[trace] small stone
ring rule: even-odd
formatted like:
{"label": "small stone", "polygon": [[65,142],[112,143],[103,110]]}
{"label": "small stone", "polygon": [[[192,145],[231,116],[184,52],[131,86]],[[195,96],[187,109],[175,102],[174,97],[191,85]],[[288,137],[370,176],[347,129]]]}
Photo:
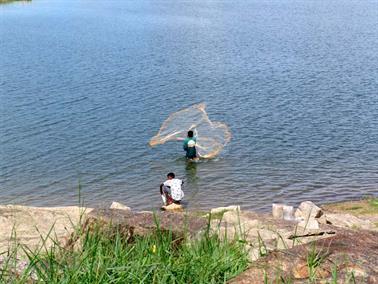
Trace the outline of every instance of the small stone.
{"label": "small stone", "polygon": [[250,262],[257,260],[259,257],[260,259],[260,253],[259,249],[253,246],[247,245],[246,248],[248,251],[248,255],[249,261],[252,261]]}
{"label": "small stone", "polygon": [[286,239],[279,237],[277,239],[276,248],[279,250],[284,250],[292,248],[294,244],[293,240]]}
{"label": "small stone", "polygon": [[309,201],[305,201],[300,204],[298,209],[299,209],[302,215],[301,217],[303,217],[306,221],[306,219],[311,217],[314,218],[318,218],[323,214],[322,209],[314,204],[313,202]]}
{"label": "small stone", "polygon": [[226,212],[223,214],[222,221],[223,221],[234,226],[242,228],[244,230],[248,230],[252,228],[258,227],[259,223],[259,221],[255,219],[251,219],[246,217],[241,213],[233,211],[228,211],[230,212]]}
{"label": "small stone", "polygon": [[283,217],[283,206],[284,206],[283,204],[279,204],[273,203],[272,206],[272,212],[273,218],[280,219],[284,218]]}
{"label": "small stone", "polygon": [[141,210],[143,211],[138,211],[139,213],[148,214],[153,214],[153,212],[151,211],[145,211]]}
{"label": "small stone", "polygon": [[131,211],[131,208],[122,204],[118,202],[114,202],[116,201],[112,202],[111,207],[110,205],[110,209],[114,209],[127,210]]}
{"label": "small stone", "polygon": [[232,205],[233,206],[221,207],[211,209],[210,213],[213,214],[214,214],[230,211],[240,212],[240,206]]}
{"label": "small stone", "polygon": [[309,273],[308,269],[307,264],[303,263],[299,263],[293,268],[292,272],[295,279],[305,279],[309,277]]}
{"label": "small stone", "polygon": [[162,206],[162,209],[166,211],[182,211],[183,209],[182,205],[173,203],[170,203],[172,204],[166,206]]}
{"label": "small stone", "polygon": [[318,230],[319,228],[319,223],[313,218],[309,218],[308,220],[304,220],[298,223],[298,226],[304,228],[304,229],[313,230]]}
{"label": "small stone", "polygon": [[352,265],[348,265],[345,269],[345,272],[352,274],[352,272],[355,277],[366,277],[367,275],[367,273],[364,269],[357,265],[351,264]]}
{"label": "small stone", "polygon": [[315,271],[315,275],[317,279],[323,279],[329,277],[331,275],[330,271],[321,267],[317,267]]}
{"label": "small stone", "polygon": [[294,220],[294,207],[292,206],[284,205],[283,208],[283,219],[289,221]]}
{"label": "small stone", "polygon": [[335,214],[327,213],[326,218],[327,223],[333,225],[337,227],[341,227],[355,229],[362,229],[373,230],[375,229],[374,224],[368,220],[364,220],[350,214]]}
{"label": "small stone", "polygon": [[329,222],[327,222],[326,214],[325,216],[324,214],[318,218],[317,219],[318,223],[321,224],[329,224]]}
{"label": "small stone", "polygon": [[250,229],[246,231],[246,239],[250,242],[261,243],[261,245],[264,244],[266,245],[268,241],[274,240],[278,237],[277,236],[276,232],[273,231],[268,229],[264,229],[250,228]]}
{"label": "small stone", "polygon": [[305,218],[302,217],[303,215],[302,211],[300,209],[296,209],[295,213],[294,214],[294,215],[297,220],[302,219],[302,220]]}
{"label": "small stone", "polygon": [[304,220],[304,218],[302,216],[302,212],[298,209],[297,209],[294,214],[294,219],[296,222],[300,222]]}

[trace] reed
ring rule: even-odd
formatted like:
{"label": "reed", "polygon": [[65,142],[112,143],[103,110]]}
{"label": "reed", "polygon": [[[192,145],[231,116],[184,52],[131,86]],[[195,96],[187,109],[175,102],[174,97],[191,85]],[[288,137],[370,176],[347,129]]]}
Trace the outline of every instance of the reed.
{"label": "reed", "polygon": [[0,4],[5,4],[15,2],[30,2],[33,0],[0,0]]}
{"label": "reed", "polygon": [[[248,265],[248,252],[244,249],[244,244],[237,239],[228,240],[227,237],[221,238],[207,229],[196,239],[182,238],[176,238],[171,231],[162,231],[158,229],[152,234],[141,237],[136,237],[131,241],[118,232],[110,236],[100,228],[81,233],[79,246],[75,248],[65,248],[57,243],[51,248],[47,248],[44,244],[38,251],[31,251],[25,247],[15,246],[27,256],[27,264],[21,273],[10,273],[17,269],[10,260],[0,274],[0,283],[119,283],[223,283],[246,269]],[[7,255],[18,255],[17,251]],[[41,243],[45,243],[46,237]]]}

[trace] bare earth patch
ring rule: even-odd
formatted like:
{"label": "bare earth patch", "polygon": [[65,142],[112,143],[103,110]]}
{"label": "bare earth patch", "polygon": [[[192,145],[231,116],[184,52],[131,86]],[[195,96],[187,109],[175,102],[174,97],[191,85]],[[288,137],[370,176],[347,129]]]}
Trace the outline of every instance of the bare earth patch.
{"label": "bare earth patch", "polygon": [[[337,283],[332,280],[337,280],[338,283],[378,283],[378,232],[362,231],[358,232],[346,230],[328,238],[318,240],[311,244],[300,245],[287,250],[277,251],[273,252],[264,258],[260,259],[252,264],[249,269],[229,282],[231,284],[263,283],[265,278],[270,283]],[[318,260],[315,264],[312,272],[309,266],[309,263],[311,256],[316,256]]]}

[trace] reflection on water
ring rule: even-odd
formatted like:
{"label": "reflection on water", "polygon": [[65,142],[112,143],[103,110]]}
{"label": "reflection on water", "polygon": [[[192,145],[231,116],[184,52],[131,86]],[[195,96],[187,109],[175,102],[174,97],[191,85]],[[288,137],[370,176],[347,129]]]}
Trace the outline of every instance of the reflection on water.
{"label": "reflection on water", "polygon": [[197,181],[198,181],[197,172],[197,163],[198,165],[199,161],[191,161],[187,160],[185,166],[186,180],[191,183],[191,184],[195,186]]}
{"label": "reflection on water", "polygon": [[[200,162],[201,161],[191,161],[186,159],[185,164],[185,181],[184,188],[186,196],[187,204],[185,204],[186,208],[193,208],[198,207],[198,203],[195,201],[198,195],[200,188],[199,183],[198,185],[199,178],[197,175],[197,167]],[[188,192],[186,190],[187,188],[190,189]]]}

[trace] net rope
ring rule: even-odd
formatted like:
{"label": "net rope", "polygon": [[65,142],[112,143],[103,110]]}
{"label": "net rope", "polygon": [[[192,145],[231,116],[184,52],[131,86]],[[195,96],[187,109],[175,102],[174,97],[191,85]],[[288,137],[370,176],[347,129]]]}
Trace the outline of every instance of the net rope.
{"label": "net rope", "polygon": [[226,124],[219,122],[210,120],[205,110],[206,106],[204,103],[200,103],[181,110],[171,114],[162,124],[157,134],[150,140],[149,145],[153,147],[171,141],[180,141],[186,139],[188,130],[193,130],[195,135],[197,138],[196,146],[197,152],[201,158],[213,158],[219,155],[223,148],[228,144],[231,139],[231,133],[228,126]]}

